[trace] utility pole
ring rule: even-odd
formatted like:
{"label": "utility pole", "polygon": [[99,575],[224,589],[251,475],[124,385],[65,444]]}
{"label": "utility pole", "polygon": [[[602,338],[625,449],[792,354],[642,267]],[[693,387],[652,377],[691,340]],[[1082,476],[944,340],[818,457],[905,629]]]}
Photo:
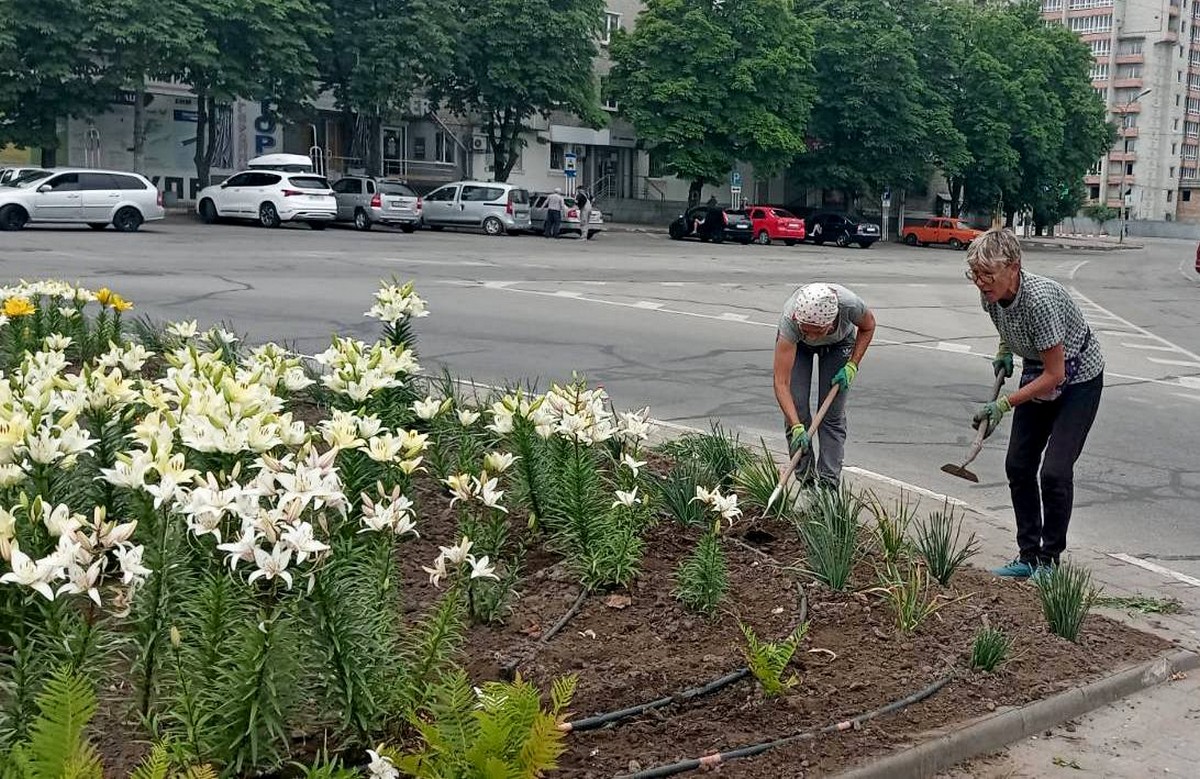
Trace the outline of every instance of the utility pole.
{"label": "utility pole", "polygon": [[1127,201],[1126,188],[1127,174],[1129,167],[1128,157],[1129,145],[1128,137],[1124,132],[1129,128],[1125,128],[1125,118],[1131,106],[1153,90],[1147,88],[1125,103],[1122,110],[1122,128],[1123,148],[1122,171],[1120,183],[1120,218],[1118,243],[1122,243],[1125,236],[1129,202]]}

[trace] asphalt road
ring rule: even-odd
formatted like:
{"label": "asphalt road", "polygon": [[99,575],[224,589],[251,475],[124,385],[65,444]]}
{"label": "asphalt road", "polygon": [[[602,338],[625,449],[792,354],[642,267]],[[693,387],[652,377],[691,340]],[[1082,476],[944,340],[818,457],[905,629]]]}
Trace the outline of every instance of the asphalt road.
{"label": "asphalt road", "polygon": [[[851,393],[848,463],[1012,516],[1002,467],[1008,424],[987,445],[974,467],[983,482],[975,486],[942,473],[939,466],[962,457],[971,440],[970,415],[990,391],[990,360],[997,338],[964,274],[964,254],[947,249],[876,246],[871,249],[681,244],[657,234],[609,233],[594,241],[493,238],[468,233],[312,231],[296,226],[269,232],[252,226],[206,226],[178,216],[133,235],[40,227],[0,236],[1,280],[54,276],[115,288],[154,319],[199,319],[203,325],[222,322],[256,341],[279,340],[309,354],[327,346],[331,331],[372,338],[375,323],[362,315],[380,278],[414,279],[434,313],[419,322],[421,358],[428,370],[444,366],[460,376],[491,383],[569,379],[573,370],[606,387],[619,407],[651,406],[655,417],[704,427],[715,418],[753,442],[760,434],[780,440],[781,419],[771,392],[770,355],[779,308],[795,286],[814,280],[837,281],[859,292],[875,311],[881,327]],[[1157,240],[1140,250],[1115,252],[1031,252],[1025,267],[1063,281],[1078,294],[1108,356],[1108,385],[1097,423],[1077,469],[1076,512],[1070,543],[1141,556],[1194,576],[1200,573],[1200,277],[1191,271],[1195,243]]]}

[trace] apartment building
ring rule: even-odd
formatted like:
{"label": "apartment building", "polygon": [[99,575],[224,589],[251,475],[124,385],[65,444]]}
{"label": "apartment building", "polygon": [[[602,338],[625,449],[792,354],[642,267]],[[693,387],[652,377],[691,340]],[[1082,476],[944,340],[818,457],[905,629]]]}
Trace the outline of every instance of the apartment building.
{"label": "apartment building", "polygon": [[1090,201],[1126,208],[1128,219],[1200,221],[1200,0],[1042,0],[1042,13],[1047,22],[1060,24],[1077,33],[1093,53],[1092,86],[1107,105],[1110,119],[1118,126],[1118,139],[1112,150],[1089,173],[1085,180]]}

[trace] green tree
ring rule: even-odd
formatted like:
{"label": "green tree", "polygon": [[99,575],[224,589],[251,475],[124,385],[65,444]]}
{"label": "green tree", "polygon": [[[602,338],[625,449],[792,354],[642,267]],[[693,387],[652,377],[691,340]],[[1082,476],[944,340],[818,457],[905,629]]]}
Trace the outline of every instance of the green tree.
{"label": "green tree", "polygon": [[1102,203],[1094,203],[1086,206],[1081,209],[1081,214],[1095,222],[1102,233],[1105,229],[1105,224],[1120,215],[1118,210]]}
{"label": "green tree", "polygon": [[197,100],[197,115],[194,158],[197,177],[202,186],[208,182],[218,139],[213,120],[221,107],[235,99],[259,100],[280,116],[296,110],[312,93],[319,76],[315,54],[328,30],[325,18],[329,11],[321,0],[207,0],[194,6],[202,33],[188,50],[181,67],[182,78],[192,86]]}
{"label": "green tree", "polygon": [[769,175],[787,165],[805,149],[803,132],[813,100],[811,52],[813,39],[809,24],[795,13],[791,0],[648,0],[632,34],[618,34],[610,47],[613,60],[610,88],[640,137],[662,155],[668,171],[690,181],[689,203],[698,202],[703,184],[721,182],[738,160],[752,163],[757,173]]}
{"label": "green tree", "polygon": [[349,137],[353,138],[352,148],[337,151],[364,159],[368,171],[382,171],[381,126],[383,118],[406,110],[409,99],[427,85],[432,77],[444,76],[453,53],[452,20],[446,17],[445,4],[434,0],[329,0],[331,33],[322,47],[320,67],[323,87],[332,91],[337,107],[344,112]]}
{"label": "green tree", "polygon": [[953,137],[945,105],[930,105],[929,90],[918,68],[913,37],[902,25],[893,5],[876,0],[810,0],[809,11],[813,14],[817,46],[815,56],[818,90],[808,131],[810,152],[797,160],[793,175],[804,185],[843,189],[850,201],[868,191],[878,192],[886,186],[910,186],[924,181],[932,171],[938,141]]}
{"label": "green tree", "polygon": [[39,0],[32,2],[10,0],[0,9],[4,32],[0,33],[0,98],[0,145],[11,143],[23,147],[41,147],[44,165],[55,165],[58,142],[57,126],[59,119],[85,117],[103,111],[113,96],[110,75],[96,53],[100,48],[100,34],[93,22],[92,3],[87,0]]}
{"label": "green tree", "polygon": [[430,96],[457,112],[478,117],[492,153],[495,181],[506,181],[519,158],[530,119],[537,115],[548,116],[555,110],[570,112],[592,127],[603,124],[593,63],[598,53],[598,41],[604,21],[604,0],[479,0],[475,2],[454,4],[457,14],[454,39],[455,55],[445,76],[436,82]]}
{"label": "green tree", "polygon": [[114,82],[132,91],[134,96],[134,111],[131,144],[134,171],[143,172],[146,129],[145,123],[146,83],[149,78],[164,80],[180,76],[183,71],[183,63],[194,41],[204,33],[192,3],[187,0],[95,0],[91,5],[98,37],[99,52]]}

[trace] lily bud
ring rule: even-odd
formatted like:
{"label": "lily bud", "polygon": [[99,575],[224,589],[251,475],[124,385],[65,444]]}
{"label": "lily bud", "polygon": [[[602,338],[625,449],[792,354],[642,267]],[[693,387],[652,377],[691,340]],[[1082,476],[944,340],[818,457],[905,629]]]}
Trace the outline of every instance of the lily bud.
{"label": "lily bud", "polygon": [[182,641],[181,634],[178,628],[173,625],[170,629],[170,642],[173,649],[178,650],[181,646]]}

